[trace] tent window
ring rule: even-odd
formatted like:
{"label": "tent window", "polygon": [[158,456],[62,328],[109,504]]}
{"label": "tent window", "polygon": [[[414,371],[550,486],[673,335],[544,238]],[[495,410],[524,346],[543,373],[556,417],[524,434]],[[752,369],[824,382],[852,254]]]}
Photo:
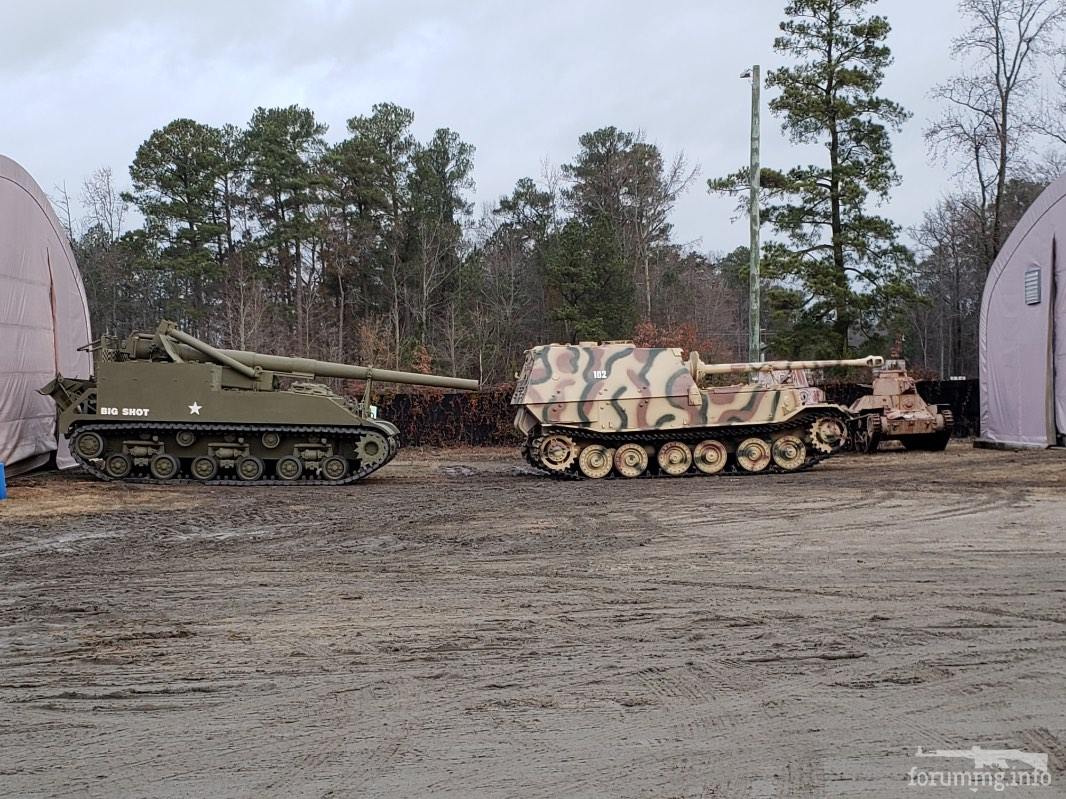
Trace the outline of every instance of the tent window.
{"label": "tent window", "polygon": [[1032,268],[1025,272],[1024,282],[1025,302],[1028,305],[1036,305],[1041,303],[1041,274],[1039,268]]}

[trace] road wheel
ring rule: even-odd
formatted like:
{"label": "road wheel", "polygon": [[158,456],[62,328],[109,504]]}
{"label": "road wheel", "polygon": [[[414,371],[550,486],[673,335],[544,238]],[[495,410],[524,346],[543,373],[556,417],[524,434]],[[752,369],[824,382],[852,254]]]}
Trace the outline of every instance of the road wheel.
{"label": "road wheel", "polygon": [[178,476],[180,469],[180,462],[176,457],[170,454],[162,453],[156,455],[150,460],[149,467],[149,471],[152,477],[158,480],[168,480]]}
{"label": "road wheel", "polygon": [[246,481],[255,481],[260,479],[263,475],[265,466],[263,461],[257,457],[245,455],[241,457],[236,461],[235,468],[236,473],[239,479]]}
{"label": "road wheel", "polygon": [[132,457],[124,453],[113,453],[106,458],[104,466],[104,470],[107,475],[113,479],[123,479],[131,473],[133,465]]}
{"label": "road wheel", "polygon": [[616,449],[613,460],[615,470],[622,476],[626,478],[636,478],[645,472],[649,463],[649,456],[644,447],[635,443],[626,443]]}
{"label": "road wheel", "polygon": [[325,479],[332,480],[340,480],[347,476],[348,472],[348,464],[347,460],[339,456],[334,455],[329,457],[322,461],[320,468],[321,474]]}
{"label": "road wheel", "polygon": [[755,437],[744,440],[738,447],[736,454],[737,462],[743,470],[750,472],[760,472],[766,469],[772,459],[771,447],[766,441],[760,438]]}
{"label": "road wheel", "polygon": [[877,451],[882,435],[882,417],[878,414],[869,414],[854,421],[853,447],[855,451],[868,454]]}
{"label": "road wheel", "polygon": [[720,472],[725,468],[728,455],[727,449],[722,442],[714,440],[703,440],[695,447],[693,455],[694,464],[699,471],[705,474],[715,474]]}
{"label": "road wheel", "polygon": [[219,469],[218,461],[213,456],[198,456],[192,462],[190,468],[193,477],[201,481],[209,481],[213,479],[217,476]]}
{"label": "road wheel", "polygon": [[303,473],[303,464],[300,459],[293,456],[285,456],[278,460],[275,466],[275,474],[280,479],[288,481],[294,481],[299,479]]}
{"label": "road wheel", "polygon": [[581,473],[587,477],[594,479],[599,479],[605,477],[610,473],[612,466],[612,459],[611,454],[603,445],[593,444],[584,447],[579,454],[578,463]]}
{"label": "road wheel", "polygon": [[789,435],[776,439],[773,443],[771,451],[773,462],[783,470],[792,471],[801,467],[806,459],[806,447],[802,440],[796,436]]}
{"label": "road wheel", "polygon": [[681,442],[674,441],[662,445],[657,454],[657,462],[662,472],[670,476],[680,476],[687,472],[692,463],[692,454],[687,445]]}

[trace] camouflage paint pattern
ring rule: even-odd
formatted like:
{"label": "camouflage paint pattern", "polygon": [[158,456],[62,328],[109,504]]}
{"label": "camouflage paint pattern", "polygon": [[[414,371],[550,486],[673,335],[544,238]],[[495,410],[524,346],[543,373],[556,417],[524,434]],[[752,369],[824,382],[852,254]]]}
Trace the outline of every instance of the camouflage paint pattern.
{"label": "camouflage paint pattern", "polygon": [[[805,369],[833,365],[870,365],[881,361],[875,358],[845,362],[770,362],[705,365],[694,352],[686,362],[679,348],[640,348],[629,342],[587,343],[575,345],[547,345],[529,349],[511,401],[517,408],[515,427],[527,437],[522,451],[530,465],[558,476],[601,478],[612,474],[629,479],[646,473],[673,476],[699,472],[707,475],[730,471],[798,471],[836,452],[845,440],[852,417],[844,407],[825,403],[823,393],[810,385]],[[754,373],[757,379],[735,385],[702,387],[701,381],[710,374]]]}
{"label": "camouflage paint pattern", "polygon": [[[529,350],[511,404],[519,406],[515,422],[517,429],[527,434],[539,425],[573,425],[603,432],[662,430],[784,422],[801,409],[824,399],[824,394],[810,388],[804,370],[812,365],[838,365],[842,362],[772,362],[752,364],[705,365],[696,358],[685,362],[679,349],[637,347],[627,342],[616,343],[542,346]],[[756,382],[701,389],[695,376],[731,372],[744,373],[750,370],[769,376]],[[786,381],[783,375],[804,374],[800,381]],[[768,366],[774,366],[782,377],[775,379]]]}

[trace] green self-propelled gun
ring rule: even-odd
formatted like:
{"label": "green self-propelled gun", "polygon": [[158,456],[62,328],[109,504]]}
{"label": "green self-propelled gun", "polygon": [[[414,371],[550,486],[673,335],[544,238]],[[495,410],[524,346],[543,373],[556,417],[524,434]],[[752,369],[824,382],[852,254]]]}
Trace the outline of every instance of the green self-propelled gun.
{"label": "green self-propelled gun", "polygon": [[[197,481],[210,484],[300,484],[341,485],[357,481],[387,464],[399,450],[398,429],[378,417],[369,400],[372,380],[476,391],[477,381],[214,348],[164,320],[154,332],[134,333],[124,339],[105,337],[93,344],[94,374],[89,380],[58,377],[40,391],[54,398],[59,410],[59,430],[68,438],[73,456],[87,471],[103,479],[137,482]],[[339,395],[314,379],[336,378],[366,381],[366,389],[360,401]]]}

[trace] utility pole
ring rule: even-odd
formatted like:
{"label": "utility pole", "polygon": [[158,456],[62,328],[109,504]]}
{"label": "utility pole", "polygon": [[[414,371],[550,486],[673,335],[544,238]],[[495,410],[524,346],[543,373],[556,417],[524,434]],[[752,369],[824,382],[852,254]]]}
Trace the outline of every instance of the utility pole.
{"label": "utility pole", "polygon": [[749,361],[758,361],[762,359],[761,327],[760,311],[761,303],[760,256],[760,215],[759,200],[760,178],[760,90],[761,86],[760,65],[755,65],[740,77],[749,77],[752,83],[750,154],[749,185],[750,260],[749,265]]}

